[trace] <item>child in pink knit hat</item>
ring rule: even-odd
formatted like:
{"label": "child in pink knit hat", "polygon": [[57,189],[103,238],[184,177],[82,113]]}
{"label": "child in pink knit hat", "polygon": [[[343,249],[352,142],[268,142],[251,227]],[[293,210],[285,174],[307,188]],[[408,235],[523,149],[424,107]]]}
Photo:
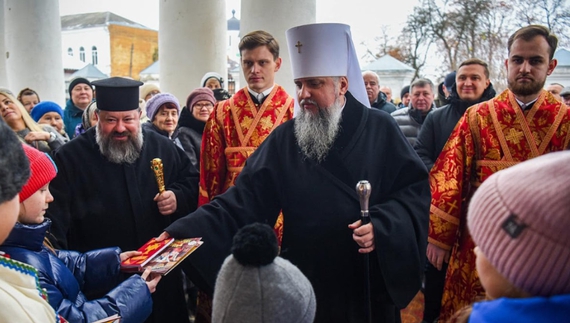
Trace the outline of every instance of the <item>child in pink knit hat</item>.
{"label": "child in pink knit hat", "polygon": [[529,160],[505,170],[498,172],[487,179],[474,194],[468,210],[468,227],[476,245],[477,267],[481,282],[486,291],[488,300],[474,304],[472,308],[459,315],[458,321],[471,322],[568,322],[570,315],[570,240],[568,234],[570,223],[570,150],[548,154]]}

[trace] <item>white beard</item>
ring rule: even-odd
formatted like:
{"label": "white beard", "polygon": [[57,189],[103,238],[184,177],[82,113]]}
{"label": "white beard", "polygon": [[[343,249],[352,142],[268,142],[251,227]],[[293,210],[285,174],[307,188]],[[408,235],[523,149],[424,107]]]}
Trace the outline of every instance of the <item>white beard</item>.
{"label": "white beard", "polygon": [[141,127],[139,126],[137,134],[129,133],[129,139],[123,142],[114,140],[111,133],[106,135],[102,134],[98,123],[96,129],[96,141],[99,146],[100,151],[110,162],[118,164],[126,163],[130,164],[135,162],[139,158],[143,143],[143,136]]}
{"label": "white beard", "polygon": [[[294,129],[297,142],[306,158],[315,159],[319,163],[323,161],[326,157],[339,132],[342,113],[342,107],[340,97],[338,94],[335,101],[330,107],[324,108],[318,107],[318,113],[313,114],[301,108],[299,113],[295,118],[295,122]],[[316,102],[309,100],[312,104],[316,105]],[[302,100],[300,104],[302,106],[304,102]]]}

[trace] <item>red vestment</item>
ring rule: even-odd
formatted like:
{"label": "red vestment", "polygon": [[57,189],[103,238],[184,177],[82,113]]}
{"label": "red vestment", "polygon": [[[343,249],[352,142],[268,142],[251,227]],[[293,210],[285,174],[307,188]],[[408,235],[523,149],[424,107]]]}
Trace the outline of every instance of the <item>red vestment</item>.
{"label": "red vestment", "polygon": [[509,89],[493,99],[471,107],[459,121],[449,139],[430,172],[430,185],[432,196],[428,242],[452,252],[445,283],[440,320],[447,321],[453,313],[485,295],[477,274],[475,265],[474,244],[468,231],[466,221],[468,203],[476,188],[493,173],[521,162],[547,153],[567,149],[570,138],[570,110],[543,89],[530,110],[523,111],[516,101],[514,95]]}

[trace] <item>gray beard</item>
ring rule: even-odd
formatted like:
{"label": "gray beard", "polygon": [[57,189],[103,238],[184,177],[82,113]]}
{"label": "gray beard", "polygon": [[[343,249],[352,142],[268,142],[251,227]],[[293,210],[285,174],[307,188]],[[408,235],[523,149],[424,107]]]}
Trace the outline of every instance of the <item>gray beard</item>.
{"label": "gray beard", "polygon": [[323,108],[319,107],[318,113],[314,115],[303,109],[300,110],[299,115],[295,117],[294,129],[297,142],[306,158],[314,159],[319,163],[325,159],[339,131],[342,114],[342,108],[340,98],[338,95],[335,101],[329,108]]}
{"label": "gray beard", "polygon": [[124,142],[113,140],[112,134],[103,135],[101,132],[99,125],[97,123],[96,130],[96,141],[99,146],[100,151],[110,162],[118,164],[126,163],[131,164],[135,162],[139,158],[143,143],[143,137],[142,130],[140,126],[136,135],[129,133],[129,139]]}

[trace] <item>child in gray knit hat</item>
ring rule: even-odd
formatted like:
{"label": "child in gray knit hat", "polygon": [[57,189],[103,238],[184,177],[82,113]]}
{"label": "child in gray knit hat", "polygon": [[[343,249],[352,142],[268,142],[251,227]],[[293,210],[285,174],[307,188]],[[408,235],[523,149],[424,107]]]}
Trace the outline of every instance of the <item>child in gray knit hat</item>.
{"label": "child in gray knit hat", "polygon": [[306,323],[313,322],[316,311],[316,301],[313,289],[309,281],[298,268],[287,260],[277,256],[278,252],[277,240],[273,229],[266,224],[255,223],[244,227],[235,235],[233,241],[232,254],[226,258],[218,275],[216,282],[213,301],[212,322],[217,323],[227,322],[238,323],[243,322],[254,323],[259,322],[276,323],[284,322]]}

